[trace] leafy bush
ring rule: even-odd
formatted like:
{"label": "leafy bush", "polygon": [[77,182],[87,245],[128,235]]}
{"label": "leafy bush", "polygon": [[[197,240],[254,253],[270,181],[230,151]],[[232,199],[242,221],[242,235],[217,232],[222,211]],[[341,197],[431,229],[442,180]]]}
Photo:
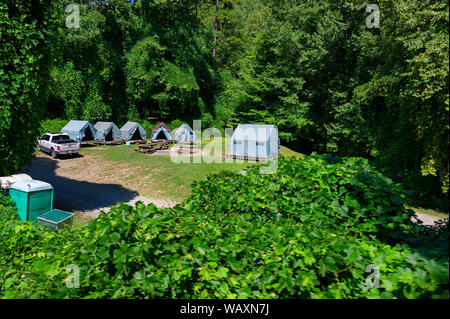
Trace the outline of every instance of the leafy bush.
{"label": "leafy bush", "polygon": [[[432,254],[406,244],[411,236],[419,235],[420,227],[411,222],[414,212],[404,209],[401,188],[371,168],[364,159],[343,160],[314,156],[302,160],[280,159],[277,174],[261,175],[257,166],[240,173],[221,172],[193,185],[191,196],[183,203],[172,209],[159,209],[154,206],[137,203],[135,208],[122,204],[113,207],[108,214],[103,213],[95,220],[80,230],[57,234],[36,228],[25,229],[25,225],[1,228],[0,256],[12,254],[14,262],[3,261],[9,268],[0,278],[0,295],[12,297],[131,298],[448,298],[448,256]],[[67,289],[63,283],[66,274],[65,267],[75,263],[81,270],[80,289]],[[379,268],[380,288],[367,287],[368,265]],[[23,255],[24,248],[30,249],[30,254]]]}
{"label": "leafy bush", "polygon": [[50,11],[53,6],[53,1],[46,2],[31,0],[26,2],[14,1],[0,1],[0,177],[15,173],[32,159],[35,148],[35,139],[39,129],[39,122],[44,114],[44,106],[46,102],[46,93],[48,85],[46,78],[48,78],[50,61],[48,51],[49,40],[52,38],[50,30],[54,22],[54,18]]}
{"label": "leafy bush", "polygon": [[0,220],[2,223],[6,223],[15,220],[19,220],[18,215],[17,215],[14,202],[10,199],[10,197],[5,195],[1,190],[0,193]]}
{"label": "leafy bush", "polygon": [[40,132],[40,136],[41,136],[46,133],[53,132],[61,132],[62,128],[69,122],[68,120],[60,119],[47,119],[41,122]]}
{"label": "leafy bush", "polygon": [[[58,275],[65,276],[61,272],[65,270],[64,257],[63,253],[68,245],[79,235],[75,232],[68,230],[56,233],[34,223],[20,221],[14,204],[8,196],[0,193],[0,298],[16,298],[20,296],[31,298],[44,297],[53,285],[46,286]],[[65,285],[61,280],[54,282],[54,294]]]}

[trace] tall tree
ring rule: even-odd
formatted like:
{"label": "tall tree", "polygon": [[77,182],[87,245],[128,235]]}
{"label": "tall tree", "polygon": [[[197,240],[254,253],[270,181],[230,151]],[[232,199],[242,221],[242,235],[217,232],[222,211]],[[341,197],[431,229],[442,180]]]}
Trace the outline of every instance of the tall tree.
{"label": "tall tree", "polygon": [[54,20],[53,1],[33,0],[28,1],[10,0],[0,2],[0,175],[6,175],[16,172],[22,165],[27,163],[32,159],[35,149],[36,141],[46,102],[49,79],[50,51],[49,47],[52,37],[51,31]]}

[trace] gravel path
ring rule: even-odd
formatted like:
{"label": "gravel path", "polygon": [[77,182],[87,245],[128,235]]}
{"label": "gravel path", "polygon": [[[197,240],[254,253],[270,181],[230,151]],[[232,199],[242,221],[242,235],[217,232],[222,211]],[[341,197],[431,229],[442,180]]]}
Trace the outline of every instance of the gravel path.
{"label": "gravel path", "polygon": [[[177,204],[174,202],[162,199],[154,199],[141,196],[136,196],[131,200],[125,203],[131,206],[135,206],[136,202],[140,201],[147,205],[151,203],[160,208],[174,207]],[[80,212],[81,213],[85,216],[91,218],[97,218],[101,211],[104,211],[106,214],[111,208],[111,206],[105,206],[105,207],[93,210],[89,210]]]}
{"label": "gravel path", "polygon": [[416,212],[418,218],[422,221],[424,225],[434,225],[435,222],[444,219],[434,216],[422,213]]}

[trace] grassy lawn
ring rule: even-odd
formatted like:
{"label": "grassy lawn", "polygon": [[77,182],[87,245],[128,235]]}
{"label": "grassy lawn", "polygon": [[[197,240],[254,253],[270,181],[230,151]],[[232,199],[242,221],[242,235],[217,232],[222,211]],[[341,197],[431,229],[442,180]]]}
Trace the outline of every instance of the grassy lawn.
{"label": "grassy lawn", "polygon": [[[147,155],[134,151],[139,147],[132,144],[130,153],[126,145],[121,145],[117,146],[108,146],[88,147],[82,148],[81,155],[94,158],[96,162],[109,162],[118,167],[122,167],[132,168],[126,175],[122,177],[124,186],[131,189],[138,191],[140,195],[153,198],[159,197],[177,201],[182,201],[187,197],[190,191],[190,186],[193,181],[199,181],[211,174],[225,170],[234,171],[238,171],[243,169],[250,165],[261,165],[260,163],[248,162],[241,160],[234,160],[233,163],[207,163],[202,159],[200,163],[173,163],[170,156],[158,155]],[[209,147],[218,147],[225,145],[225,139],[219,138],[212,140],[206,140],[202,141],[202,148]],[[299,157],[304,156],[285,147],[281,147],[281,151],[283,156],[295,156]],[[103,174],[115,174],[114,170]]]}
{"label": "grassy lawn", "polygon": [[[203,139],[201,142],[202,149],[203,148],[207,145],[211,147],[216,147],[221,144],[223,148],[223,150],[228,150],[228,148],[226,144],[229,143],[229,137],[228,139],[222,138],[216,138],[212,140],[207,139]],[[298,152],[296,152],[286,147],[281,145],[280,148],[281,155],[287,157],[294,156],[298,158],[300,158],[304,157],[304,155]]]}
{"label": "grassy lawn", "polygon": [[73,221],[72,228],[80,228],[86,226],[92,219],[92,218],[84,216],[82,213],[76,212],[75,212],[73,217]]}
{"label": "grassy lawn", "polygon": [[[211,174],[224,170],[239,171],[250,165],[255,165],[255,163],[246,163],[242,162],[228,163],[206,163],[203,161],[200,163],[176,163],[172,162],[170,156],[156,155],[147,155],[133,151],[139,147],[131,145],[132,152],[130,153],[127,146],[123,145],[120,146],[103,146],[92,148],[83,148],[81,153],[85,156],[90,156],[94,157],[99,161],[115,162],[119,165],[124,164],[128,167],[134,168],[123,179],[125,186],[138,191],[140,195],[153,198],[158,197],[165,198],[177,201],[182,201],[187,197],[190,191],[190,186],[193,181],[199,181]],[[109,173],[114,175],[114,170]]]}
{"label": "grassy lawn", "polygon": [[296,152],[284,146],[280,146],[280,152],[282,156],[290,157],[303,158],[305,155],[298,152]]}

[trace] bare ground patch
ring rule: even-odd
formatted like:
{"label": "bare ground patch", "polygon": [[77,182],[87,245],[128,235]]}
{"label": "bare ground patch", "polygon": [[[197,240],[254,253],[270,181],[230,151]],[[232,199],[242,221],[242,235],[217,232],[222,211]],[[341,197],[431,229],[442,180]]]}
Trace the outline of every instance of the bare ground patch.
{"label": "bare ground patch", "polygon": [[[175,206],[178,202],[168,199],[161,198],[156,191],[152,197],[142,196],[140,190],[144,188],[148,191],[149,185],[146,181],[151,175],[151,171],[131,166],[126,163],[119,163],[103,160],[101,156],[89,155],[72,158],[53,159],[45,154],[39,153],[31,165],[23,168],[23,172],[28,174],[34,179],[45,181],[54,186],[54,207],[74,212],[85,218],[96,218],[101,211],[109,212],[109,207],[121,202],[133,205],[139,200],[147,204],[152,203],[161,208]],[[139,179],[129,177],[135,174],[139,174]]]}

